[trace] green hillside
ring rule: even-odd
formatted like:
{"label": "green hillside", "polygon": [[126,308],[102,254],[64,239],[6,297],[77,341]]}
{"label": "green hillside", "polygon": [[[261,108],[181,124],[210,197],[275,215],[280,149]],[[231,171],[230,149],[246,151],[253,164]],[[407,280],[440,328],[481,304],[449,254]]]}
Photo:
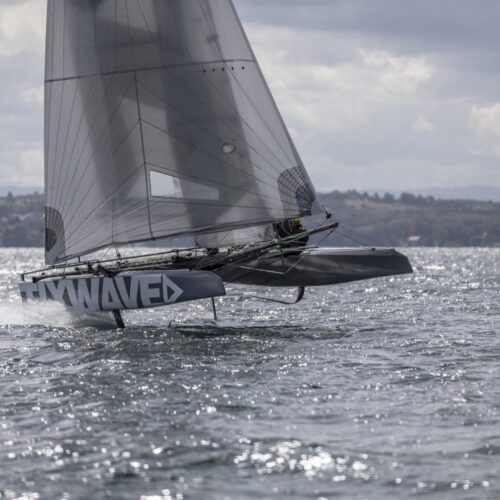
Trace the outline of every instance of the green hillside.
{"label": "green hillside", "polygon": [[44,236],[44,225],[43,221],[44,203],[44,199],[43,195],[37,194],[0,197],[0,246],[7,247],[34,247],[43,246]]}
{"label": "green hillside", "polygon": [[[330,209],[335,220],[341,223],[340,233],[352,236],[361,241],[379,245],[396,246],[416,245],[421,246],[500,246],[500,203],[468,200],[438,200],[432,197],[423,197],[405,193],[398,198],[388,194],[382,197],[354,191],[342,192],[334,192],[320,195],[322,203]],[[34,247],[43,246],[44,235],[43,216],[43,195],[37,194],[0,197],[0,247]],[[338,236],[322,244],[345,245],[353,245],[352,241]]]}
{"label": "green hillside", "polygon": [[500,203],[466,200],[437,200],[432,197],[423,197],[405,193],[398,198],[387,194],[382,197],[377,195],[371,196],[353,191],[347,192],[335,192],[321,195],[322,203],[330,209],[343,228],[344,232],[349,233],[352,228],[354,236],[363,235],[366,239],[379,245],[400,246],[414,245],[425,246],[500,246]]}

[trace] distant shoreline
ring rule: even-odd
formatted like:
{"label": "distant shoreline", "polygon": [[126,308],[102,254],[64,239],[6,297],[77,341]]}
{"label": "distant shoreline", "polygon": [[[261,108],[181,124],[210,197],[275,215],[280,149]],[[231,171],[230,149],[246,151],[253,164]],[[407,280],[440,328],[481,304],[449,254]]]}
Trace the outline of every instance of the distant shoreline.
{"label": "distant shoreline", "polygon": [[[324,246],[350,246],[364,244],[368,246],[457,248],[462,247],[500,247],[500,203],[474,200],[443,200],[428,196],[419,196],[404,192],[398,197],[391,194],[380,195],[352,190],[343,192],[319,193],[320,202],[329,209],[335,220],[340,222],[341,226],[338,232],[326,239],[317,238],[315,242]],[[40,248],[44,246],[44,195],[39,193],[11,195],[0,197],[0,248]]]}

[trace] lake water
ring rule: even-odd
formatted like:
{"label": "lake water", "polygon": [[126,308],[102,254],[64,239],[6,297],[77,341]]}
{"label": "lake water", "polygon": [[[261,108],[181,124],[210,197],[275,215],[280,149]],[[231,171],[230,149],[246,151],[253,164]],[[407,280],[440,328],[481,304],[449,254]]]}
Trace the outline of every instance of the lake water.
{"label": "lake water", "polygon": [[293,308],[254,300],[255,292],[276,296],[279,291],[232,287],[228,297],[218,301],[219,323],[213,323],[209,301],[125,315],[129,328],[118,332],[107,325],[77,323],[56,304],[23,308],[15,291],[16,273],[41,264],[41,250],[0,250],[0,498],[37,499],[246,499],[288,498],[361,499],[499,499],[500,494],[500,249],[408,249],[416,274],[307,291],[305,301]]}

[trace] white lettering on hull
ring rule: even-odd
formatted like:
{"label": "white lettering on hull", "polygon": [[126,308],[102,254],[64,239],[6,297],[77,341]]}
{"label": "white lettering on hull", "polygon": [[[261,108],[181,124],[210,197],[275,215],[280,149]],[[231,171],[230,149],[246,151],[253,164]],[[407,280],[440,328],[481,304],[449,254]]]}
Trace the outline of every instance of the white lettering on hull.
{"label": "white lettering on hull", "polygon": [[125,309],[138,309],[138,299],[137,301],[139,286],[139,281],[138,277],[134,275],[130,277],[119,277],[115,278],[115,282],[123,304],[124,304]]}
{"label": "white lettering on hull", "polygon": [[140,309],[172,304],[178,301],[185,291],[164,273],[131,275],[110,278],[106,277],[63,279],[48,280],[35,283],[20,283],[20,290],[23,301],[34,300],[53,300],[62,303],[71,308],[81,312],[90,311],[109,311],[127,309]]}
{"label": "white lettering on hull", "polygon": [[150,275],[143,278],[140,283],[140,293],[143,307],[148,308],[158,304],[161,298],[160,292],[161,280],[157,280],[158,276],[154,275]]}
{"label": "white lettering on hull", "polygon": [[80,279],[76,280],[75,279],[77,291],[77,301],[74,303],[79,305],[84,310],[99,310],[99,280],[87,279]]}
{"label": "white lettering on hull", "polygon": [[120,300],[119,294],[118,293],[113,279],[107,278],[108,279],[103,279],[102,283],[101,304],[101,308],[104,310],[119,310],[123,309],[123,305]]}

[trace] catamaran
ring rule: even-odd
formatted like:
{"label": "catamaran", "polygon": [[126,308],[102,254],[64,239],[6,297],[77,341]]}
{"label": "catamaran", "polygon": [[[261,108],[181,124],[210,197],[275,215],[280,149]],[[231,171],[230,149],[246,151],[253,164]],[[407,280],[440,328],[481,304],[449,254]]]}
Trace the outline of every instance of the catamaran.
{"label": "catamaran", "polygon": [[[23,300],[56,300],[75,312],[112,312],[119,328],[124,326],[121,311],[224,296],[226,283],[278,287],[298,287],[297,303],[307,288],[412,272],[408,258],[391,248],[323,248],[311,243],[310,236],[335,232],[339,225],[319,202],[316,191],[281,116],[231,0],[48,0],[45,85],[45,268],[24,273],[19,288]],[[188,237],[192,244],[151,254],[122,257],[118,249],[124,245]],[[116,259],[90,258],[101,249],[116,249]]]}

